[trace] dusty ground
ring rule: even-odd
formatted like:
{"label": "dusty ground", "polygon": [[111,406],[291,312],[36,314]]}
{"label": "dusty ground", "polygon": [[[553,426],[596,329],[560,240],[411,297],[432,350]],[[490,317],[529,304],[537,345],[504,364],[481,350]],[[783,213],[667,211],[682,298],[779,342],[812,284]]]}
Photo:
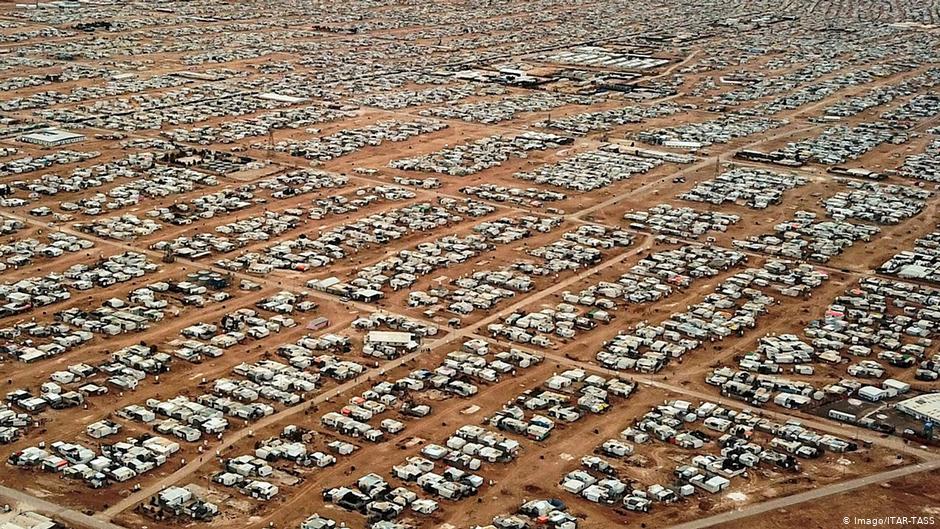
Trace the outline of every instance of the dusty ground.
{"label": "dusty ground", "polygon": [[[310,279],[334,276],[350,281],[363,268],[446,235],[468,235],[480,222],[531,215],[559,215],[563,223],[553,230],[493,248],[460,265],[436,271],[371,306],[316,292],[305,293],[319,308],[293,315],[298,326],[229,348],[222,357],[194,364],[175,358],[169,373],[143,380],[137,390],[90,397],[81,409],[44,411],[22,438],[0,448],[0,458],[29,446],[61,440],[97,445],[83,432],[89,423],[109,417],[123,424],[122,437],[153,432],[148,426],[117,418],[113,413],[124,406],[181,395],[196,398],[240,363],[272,358],[278,347],[310,334],[336,333],[352,337],[353,352],[343,357],[371,367],[364,377],[345,384],[326,378],[311,402],[292,407],[274,404],[277,414],[256,424],[237,421],[221,440],[186,444],[167,464],[134,480],[93,491],[49,472],[3,467],[0,484],[127,527],[180,527],[194,522],[148,519],[134,508],[163,486],[197,483],[224,512],[203,527],[295,527],[315,511],[352,527],[364,527],[365,518],[324,503],[321,490],[351,483],[368,472],[383,474],[428,443],[441,443],[462,424],[478,424],[524,390],[537,388],[552,374],[575,366],[591,368],[603,342],[643,321],[659,322],[699,301],[732,273],[767,262],[768,256],[751,253],[744,265],[695,282],[659,303],[617,306],[611,322],[539,351],[547,360],[496,383],[480,383],[480,393],[466,400],[434,391],[419,391],[413,397],[435,409],[428,418],[404,418],[394,409],[380,415],[404,420],[406,430],[374,445],[323,428],[318,419],[382,380],[395,380],[418,368],[434,369],[465,340],[486,335],[486,326],[515,311],[536,311],[562,302],[561,293],[616,279],[650,253],[705,241],[657,241],[652,233],[633,229],[634,245],[606,250],[599,264],[534,279],[535,288],[463,317],[459,325],[448,329],[449,311],[407,306],[408,295],[483,270],[502,270],[587,222],[628,230],[624,214],[662,204],[738,214],[742,220],[709,242],[721,246],[772,230],[802,210],[826,217],[821,201],[846,188],[819,163],[796,169],[740,162],[732,157],[741,148],[768,151],[818,135],[830,125],[813,120],[833,103],[928,72],[929,64],[882,77],[770,116],[786,125],[699,149],[692,164],[669,163],[588,193],[537,185],[514,176],[614,142],[630,146],[639,132],[705,122],[776,99],[788,90],[723,109],[712,108],[713,97],[743,88],[717,79],[741,74],[766,79],[792,74],[825,58],[803,56],[817,44],[774,39],[774,28],[733,30],[710,24],[687,35],[685,23],[669,24],[674,34],[638,38],[646,21],[617,19],[617,34],[590,27],[582,37],[556,34],[582,5],[489,5],[472,14],[447,3],[370,5],[320,18],[275,2],[271,17],[259,16],[255,5],[222,4],[212,19],[204,6],[169,3],[169,11],[103,11],[101,19],[134,23],[110,32],[75,30],[85,13],[60,22],[4,3],[0,8],[0,83],[7,83],[0,104],[49,92],[85,94],[32,108],[4,108],[2,117],[38,124],[43,110],[95,113],[111,104],[145,116],[158,97],[167,115],[162,128],[116,131],[83,121],[70,126],[88,137],[83,142],[49,150],[20,142],[16,133],[0,129],[0,148],[15,148],[0,163],[67,150],[100,153],[93,159],[0,176],[26,204],[2,208],[2,216],[26,222],[26,228],[0,238],[2,245],[59,231],[93,241],[93,248],[4,270],[0,282],[8,285],[130,250],[145,253],[159,271],[109,288],[75,292],[69,300],[0,319],[0,329],[28,321],[51,324],[57,312],[71,308],[91,309],[155,281],[177,281],[200,269],[222,270],[214,263],[409,205],[468,198],[460,189],[484,183],[562,192],[567,198],[539,206],[494,201],[492,213],[428,231],[410,233],[390,244],[370,244],[323,269],[235,275],[228,300],[193,308],[171,293],[166,318],[142,332],[103,336],[56,357],[28,365],[0,355],[0,378],[7,390],[26,389],[36,394],[52,373],[78,362],[100,365],[121,347],[144,342],[167,351],[182,329],[197,322],[218,323],[224,315],[285,290],[301,293]],[[700,494],[674,505],[658,505],[646,516],[592,503],[561,490],[557,483],[600,443],[617,435],[651,407],[671,399],[722,399],[703,379],[717,365],[732,365],[766,334],[797,333],[835,298],[918,238],[936,229],[940,202],[935,192],[922,213],[895,226],[884,226],[871,244],[859,242],[823,266],[831,278],[807,299],[784,298],[747,334],[707,344],[655,375],[621,374],[646,383],[631,398],[614,400],[611,412],[558,426],[546,442],[525,442],[517,461],[485,466],[479,473],[488,481],[477,497],[448,502],[430,517],[406,516],[415,526],[455,528],[487,523],[532,498],[560,497],[587,529],[626,525],[666,527],[936,457],[888,438],[821,421],[836,434],[861,436],[873,443],[843,459],[830,453],[792,474],[761,468],[718,495]],[[120,177],[102,186],[55,194],[31,193],[24,186],[67,176],[74,170],[154,151],[148,147],[121,148],[119,140],[157,140],[173,129],[222,125],[309,106],[348,109],[350,117],[195,147],[241,154],[262,163],[261,169],[217,175],[218,184],[160,197],[143,196],[138,204],[95,215],[67,213],[59,204],[109,194],[134,180]],[[587,94],[596,86],[578,76],[625,74],[613,67],[554,63],[544,57],[579,42],[628,48],[667,60],[663,66],[630,72],[639,86],[665,89],[647,102],[614,92],[593,106],[566,104],[548,111],[521,112],[493,124],[440,118],[449,127],[402,141],[368,145],[321,163],[265,148],[286,140],[308,141],[390,120],[412,121],[426,109],[471,103],[492,104],[541,91]],[[391,169],[389,161],[431,153],[489,136],[559,131],[535,127],[536,122],[598,111],[668,103],[679,105],[678,113],[586,133],[561,148],[532,151],[466,177]],[[338,196],[352,199],[361,188],[394,184],[396,177],[440,179],[438,189],[415,189],[415,198],[374,203],[353,212],[305,220],[296,228],[227,253],[168,263],[152,244],[214,231],[221,225],[288,209],[312,207],[316,200]],[[276,200],[268,190],[254,189],[257,205],[182,226],[165,223],[154,233],[120,241],[80,232],[75,224],[181,204],[224,190],[236,190],[268,176],[311,166],[348,176],[348,185]],[[251,453],[259,441],[276,436],[290,423],[315,431],[307,450],[324,450],[333,438],[352,442],[361,448],[327,469],[305,469],[280,461],[273,479],[282,493],[266,504],[209,481],[223,458]],[[939,496],[925,474],[920,474],[727,525],[834,527],[841,512],[860,517],[911,512],[932,516]],[[782,203],[763,210],[681,201],[677,196],[732,167],[747,165],[804,175],[810,183],[787,192]],[[437,324],[442,331],[400,367],[361,355],[363,333],[350,327],[354,318],[382,310]],[[360,96],[463,86],[452,73],[467,64],[494,75],[504,68],[523,67],[546,82],[533,89],[487,81],[477,86],[500,87],[504,92],[386,110],[357,104]],[[644,484],[670,481],[675,466],[690,459],[690,451],[654,441],[637,452],[643,457],[616,465],[619,476]],[[883,145],[843,165],[888,172],[925,148],[940,117],[917,120],[910,142]],[[304,102],[190,118],[188,114],[226,103],[196,90],[235,86],[250,98],[265,91],[302,93]],[[219,80],[191,79],[177,86],[123,93],[109,76],[132,71],[138,80],[182,72],[200,72]],[[847,125],[872,121],[931,89],[924,87],[840,121]],[[842,66],[806,82],[826,81],[887,57],[852,61],[865,46],[835,54]],[[819,365],[813,377],[784,375],[821,386],[845,377],[845,365]],[[808,20],[780,22],[781,35],[819,34]],[[96,75],[79,79],[44,78],[73,66],[103,69]],[[64,59],[56,53],[96,48],[107,42],[112,53]],[[768,404],[767,411],[816,422],[821,411],[793,412]],[[436,78],[437,83],[388,75],[377,67]],[[304,324],[320,315],[330,319],[329,327],[311,333]],[[913,382],[913,369],[888,368],[888,376]],[[201,61],[198,55],[236,51],[248,54]],[[914,180],[891,174],[882,184],[918,185]],[[892,46],[915,37],[901,31],[890,35]],[[260,290],[239,290],[241,278],[259,282]],[[585,16],[604,27],[612,12]],[[840,2],[824,16],[855,12]],[[50,26],[70,33],[44,36],[34,33]],[[58,216],[31,215],[36,207],[50,207]],[[20,58],[49,60],[51,65],[17,63]],[[937,391],[940,383],[916,384],[919,391]],[[648,17],[671,18],[666,8]],[[818,4],[802,10],[822,16]],[[545,46],[528,46],[542,34]],[[891,2],[898,12],[910,2]],[[740,12],[758,10],[745,1]],[[515,346],[493,340],[500,350]],[[26,77],[38,84],[18,87]],[[701,452],[718,453],[713,443]]]}
{"label": "dusty ground", "polygon": [[[921,527],[933,525],[938,514],[935,507],[939,499],[937,493],[925,479],[925,475],[915,475],[908,477],[865,488],[831,498],[824,504],[804,505],[799,508],[785,509],[750,518],[746,518],[738,522],[716,526],[722,529],[728,529],[745,524],[749,527],[766,528],[790,527],[796,525],[803,527],[820,529],[837,526],[850,527],[868,527],[867,519],[889,516],[907,517],[913,519],[905,526],[912,527]],[[845,516],[849,517],[849,522],[845,523]]]}

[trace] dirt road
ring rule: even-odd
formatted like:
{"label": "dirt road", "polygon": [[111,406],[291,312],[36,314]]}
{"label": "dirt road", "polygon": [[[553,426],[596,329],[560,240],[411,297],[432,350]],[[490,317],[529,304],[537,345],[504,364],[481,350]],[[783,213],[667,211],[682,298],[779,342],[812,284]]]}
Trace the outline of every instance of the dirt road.
{"label": "dirt road", "polygon": [[36,497],[27,493],[0,485],[0,503],[17,507],[22,510],[33,511],[62,521],[76,528],[97,529],[125,529],[124,527],[59,505]]}
{"label": "dirt road", "polygon": [[[940,458],[928,462],[910,465],[830,485],[801,493],[753,504],[738,510],[731,511],[671,526],[667,529],[702,529],[721,524],[732,522],[756,515],[792,506],[869,486],[888,482],[909,475],[932,471],[940,468]],[[825,522],[834,527],[844,523],[842,519],[845,514],[835,510],[830,513],[833,519]]]}

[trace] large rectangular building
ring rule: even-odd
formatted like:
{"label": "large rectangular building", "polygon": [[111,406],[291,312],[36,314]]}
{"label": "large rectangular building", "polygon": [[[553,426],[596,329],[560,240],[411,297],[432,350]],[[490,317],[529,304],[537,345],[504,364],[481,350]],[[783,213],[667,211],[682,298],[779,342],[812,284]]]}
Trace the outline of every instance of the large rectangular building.
{"label": "large rectangular building", "polygon": [[31,133],[21,136],[18,140],[28,143],[36,144],[45,147],[51,147],[80,142],[86,139],[84,135],[58,129],[51,128]]}
{"label": "large rectangular building", "polygon": [[406,332],[376,331],[370,331],[366,337],[366,343],[380,345],[387,345],[395,347],[401,347],[407,345],[414,340],[412,333]]}
{"label": "large rectangular building", "polygon": [[940,422],[940,393],[928,393],[902,401],[896,404],[895,408],[921,421],[930,421],[936,423]]}

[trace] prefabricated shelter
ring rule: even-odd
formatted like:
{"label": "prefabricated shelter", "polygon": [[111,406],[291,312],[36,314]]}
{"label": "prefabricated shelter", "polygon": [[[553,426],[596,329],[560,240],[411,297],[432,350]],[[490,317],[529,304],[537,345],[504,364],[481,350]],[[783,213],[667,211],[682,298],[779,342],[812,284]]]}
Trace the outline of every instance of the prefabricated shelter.
{"label": "prefabricated shelter", "polygon": [[701,488],[713,493],[717,493],[725,489],[730,485],[730,481],[726,478],[717,475],[705,480],[700,483]]}
{"label": "prefabricated shelter", "polygon": [[395,347],[404,347],[414,341],[412,333],[406,332],[378,331],[370,331],[366,337],[365,342],[369,344],[380,345],[385,345]]}
{"label": "prefabricated shelter", "polygon": [[874,402],[878,402],[886,398],[888,393],[886,390],[872,386],[864,386],[858,390],[858,396],[866,400]]}

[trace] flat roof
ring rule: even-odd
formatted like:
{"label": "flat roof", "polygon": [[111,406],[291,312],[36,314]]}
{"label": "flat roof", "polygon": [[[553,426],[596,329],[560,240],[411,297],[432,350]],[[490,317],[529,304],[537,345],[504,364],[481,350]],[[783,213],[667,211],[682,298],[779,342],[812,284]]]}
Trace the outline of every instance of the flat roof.
{"label": "flat roof", "polygon": [[294,104],[306,101],[306,98],[298,97],[291,96],[283,94],[279,94],[271,92],[261,93],[263,94],[258,95],[259,98],[281,102],[287,103]]}
{"label": "flat roof", "polygon": [[58,129],[50,128],[21,136],[19,140],[27,141],[48,142],[52,143],[53,142],[66,141],[72,139],[85,139],[84,135],[72,132],[65,131]]}
{"label": "flat roof", "polygon": [[311,281],[311,283],[321,288],[327,288],[341,283],[340,279],[336,277],[330,277],[322,279]]}
{"label": "flat roof", "polygon": [[907,399],[896,404],[896,408],[906,413],[931,420],[935,422],[940,422],[940,393],[930,393]]}
{"label": "flat roof", "polygon": [[23,512],[18,514],[12,519],[0,525],[0,529],[50,529],[55,526],[55,522],[49,518],[34,512]]}
{"label": "flat roof", "polygon": [[367,336],[367,342],[394,343],[400,343],[404,344],[413,341],[412,333],[406,332],[382,331],[370,331]]}

